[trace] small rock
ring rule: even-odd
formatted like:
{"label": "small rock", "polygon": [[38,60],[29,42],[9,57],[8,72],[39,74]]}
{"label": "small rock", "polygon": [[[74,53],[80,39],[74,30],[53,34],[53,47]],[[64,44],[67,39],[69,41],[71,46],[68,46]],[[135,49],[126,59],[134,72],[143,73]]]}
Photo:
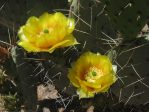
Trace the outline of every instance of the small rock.
{"label": "small rock", "polygon": [[39,85],[37,88],[37,92],[38,100],[50,99],[54,99],[59,98],[58,96],[58,92],[53,85],[43,86],[45,85]]}
{"label": "small rock", "polygon": [[50,110],[48,108],[44,107],[43,110],[43,112],[50,112]]}
{"label": "small rock", "polygon": [[90,106],[87,110],[87,112],[94,112],[94,106]]}

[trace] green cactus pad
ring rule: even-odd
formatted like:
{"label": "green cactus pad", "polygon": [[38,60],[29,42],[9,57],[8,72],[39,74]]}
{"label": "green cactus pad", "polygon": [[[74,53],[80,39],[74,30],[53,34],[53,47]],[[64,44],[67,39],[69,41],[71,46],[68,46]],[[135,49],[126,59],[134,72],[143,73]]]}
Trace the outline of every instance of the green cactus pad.
{"label": "green cactus pad", "polygon": [[117,28],[123,35],[123,37],[130,38],[136,37],[137,35],[141,30],[146,23],[149,17],[149,12],[148,14],[149,6],[149,1],[147,0],[142,1],[140,0],[102,0],[103,5],[106,5],[105,11],[106,9],[107,13]]}

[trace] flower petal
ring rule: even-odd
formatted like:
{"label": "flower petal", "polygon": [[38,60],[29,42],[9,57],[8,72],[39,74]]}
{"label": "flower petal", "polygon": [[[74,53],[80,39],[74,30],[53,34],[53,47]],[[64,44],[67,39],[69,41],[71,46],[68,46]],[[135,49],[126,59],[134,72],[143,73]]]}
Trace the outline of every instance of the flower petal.
{"label": "flower petal", "polygon": [[70,40],[65,40],[61,42],[60,42],[57,44],[56,44],[53,46],[48,50],[50,52],[48,53],[52,53],[56,48],[58,48],[69,41]]}
{"label": "flower petal", "polygon": [[26,41],[27,40],[31,42],[34,42],[36,38],[35,38],[37,34],[38,33],[39,33],[41,29],[40,28],[38,21],[38,18],[37,18],[33,16],[34,17],[30,17],[26,23],[27,24],[21,27],[20,28],[18,32],[18,35],[21,41]]}
{"label": "flower petal", "polygon": [[30,17],[27,22],[25,26],[22,28],[23,32],[25,35],[26,36],[29,38],[30,37],[37,35],[37,32],[38,34],[41,30],[41,27],[40,27],[38,18],[37,18],[33,16],[34,17]]}
{"label": "flower petal", "polygon": [[84,98],[89,98],[94,97],[94,93],[90,92],[87,92],[82,89],[78,89],[77,92],[78,96],[79,94],[79,99]]}
{"label": "flower petal", "polygon": [[69,36],[65,37],[65,39],[57,44],[56,44],[49,49],[49,52],[52,53],[56,48],[60,48],[69,46],[73,45],[78,44],[78,43],[74,37],[73,35],[67,35]]}
{"label": "flower petal", "polygon": [[48,34],[42,34],[40,37],[39,36],[35,42],[35,46],[39,48],[42,48],[47,49],[51,46],[54,45],[56,40],[55,41],[54,37]]}
{"label": "flower petal", "polygon": [[67,30],[68,34],[72,33],[75,27],[75,23],[74,19],[70,18],[69,17],[67,21],[68,29]]}
{"label": "flower petal", "polygon": [[40,27],[41,25],[42,29],[46,28],[49,24],[50,23],[51,25],[52,18],[52,14],[50,14],[46,12],[40,16],[39,19]]}
{"label": "flower petal", "polygon": [[26,51],[31,52],[38,52],[43,51],[44,52],[48,50],[39,48],[28,42],[23,41],[19,41],[21,42],[18,42],[18,45],[24,48]]}
{"label": "flower petal", "polygon": [[66,47],[74,45],[79,44],[75,38],[72,34],[68,35],[63,39],[66,40],[70,40],[68,42],[62,45],[62,47]]}
{"label": "flower petal", "polygon": [[29,39],[25,36],[23,32],[23,27],[25,26],[21,27],[18,33],[18,37],[20,38],[20,41],[29,41]]}
{"label": "flower petal", "polygon": [[75,78],[73,74],[76,74],[74,73],[76,72],[71,69],[69,69],[69,73],[68,77],[71,82],[75,87],[79,87],[79,83],[77,79],[76,80],[76,76]]}

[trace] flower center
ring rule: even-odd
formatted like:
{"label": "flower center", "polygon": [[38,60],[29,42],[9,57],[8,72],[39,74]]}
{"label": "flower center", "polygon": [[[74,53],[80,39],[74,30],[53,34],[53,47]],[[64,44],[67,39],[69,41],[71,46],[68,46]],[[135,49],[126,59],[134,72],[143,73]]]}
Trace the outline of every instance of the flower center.
{"label": "flower center", "polygon": [[96,80],[100,78],[102,75],[103,77],[103,73],[101,69],[94,67],[90,67],[86,74],[85,75],[85,80],[88,82],[92,82],[92,83],[96,82]]}
{"label": "flower center", "polygon": [[43,33],[44,32],[45,33],[49,33],[49,30],[48,29],[44,29]]}

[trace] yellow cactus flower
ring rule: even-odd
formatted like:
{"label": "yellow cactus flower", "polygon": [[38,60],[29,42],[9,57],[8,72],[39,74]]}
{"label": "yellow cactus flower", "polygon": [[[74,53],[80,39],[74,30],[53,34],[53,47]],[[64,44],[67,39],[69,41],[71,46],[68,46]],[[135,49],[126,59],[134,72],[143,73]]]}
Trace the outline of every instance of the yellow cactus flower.
{"label": "yellow cactus flower", "polygon": [[34,17],[30,17],[27,21],[26,24],[21,27],[20,28],[18,34],[18,35],[20,39],[18,43],[18,45],[22,46],[23,48],[29,52],[48,52],[52,53],[56,48],[61,48],[73,45],[78,44],[78,43],[72,34],[73,31],[75,27],[74,19],[70,18],[67,18],[66,16],[59,12],[57,12],[53,14],[45,13],[38,18],[33,16]]}
{"label": "yellow cactus flower", "polygon": [[108,57],[104,55],[96,54],[95,54],[91,52],[87,52],[83,54],[76,62],[72,64],[72,68],[69,69],[68,78],[69,78],[71,83],[77,88],[77,93],[78,93],[80,98],[86,98],[93,97],[96,93],[103,92],[107,92],[107,91],[112,84],[117,80],[117,78],[114,71],[111,63]]}

